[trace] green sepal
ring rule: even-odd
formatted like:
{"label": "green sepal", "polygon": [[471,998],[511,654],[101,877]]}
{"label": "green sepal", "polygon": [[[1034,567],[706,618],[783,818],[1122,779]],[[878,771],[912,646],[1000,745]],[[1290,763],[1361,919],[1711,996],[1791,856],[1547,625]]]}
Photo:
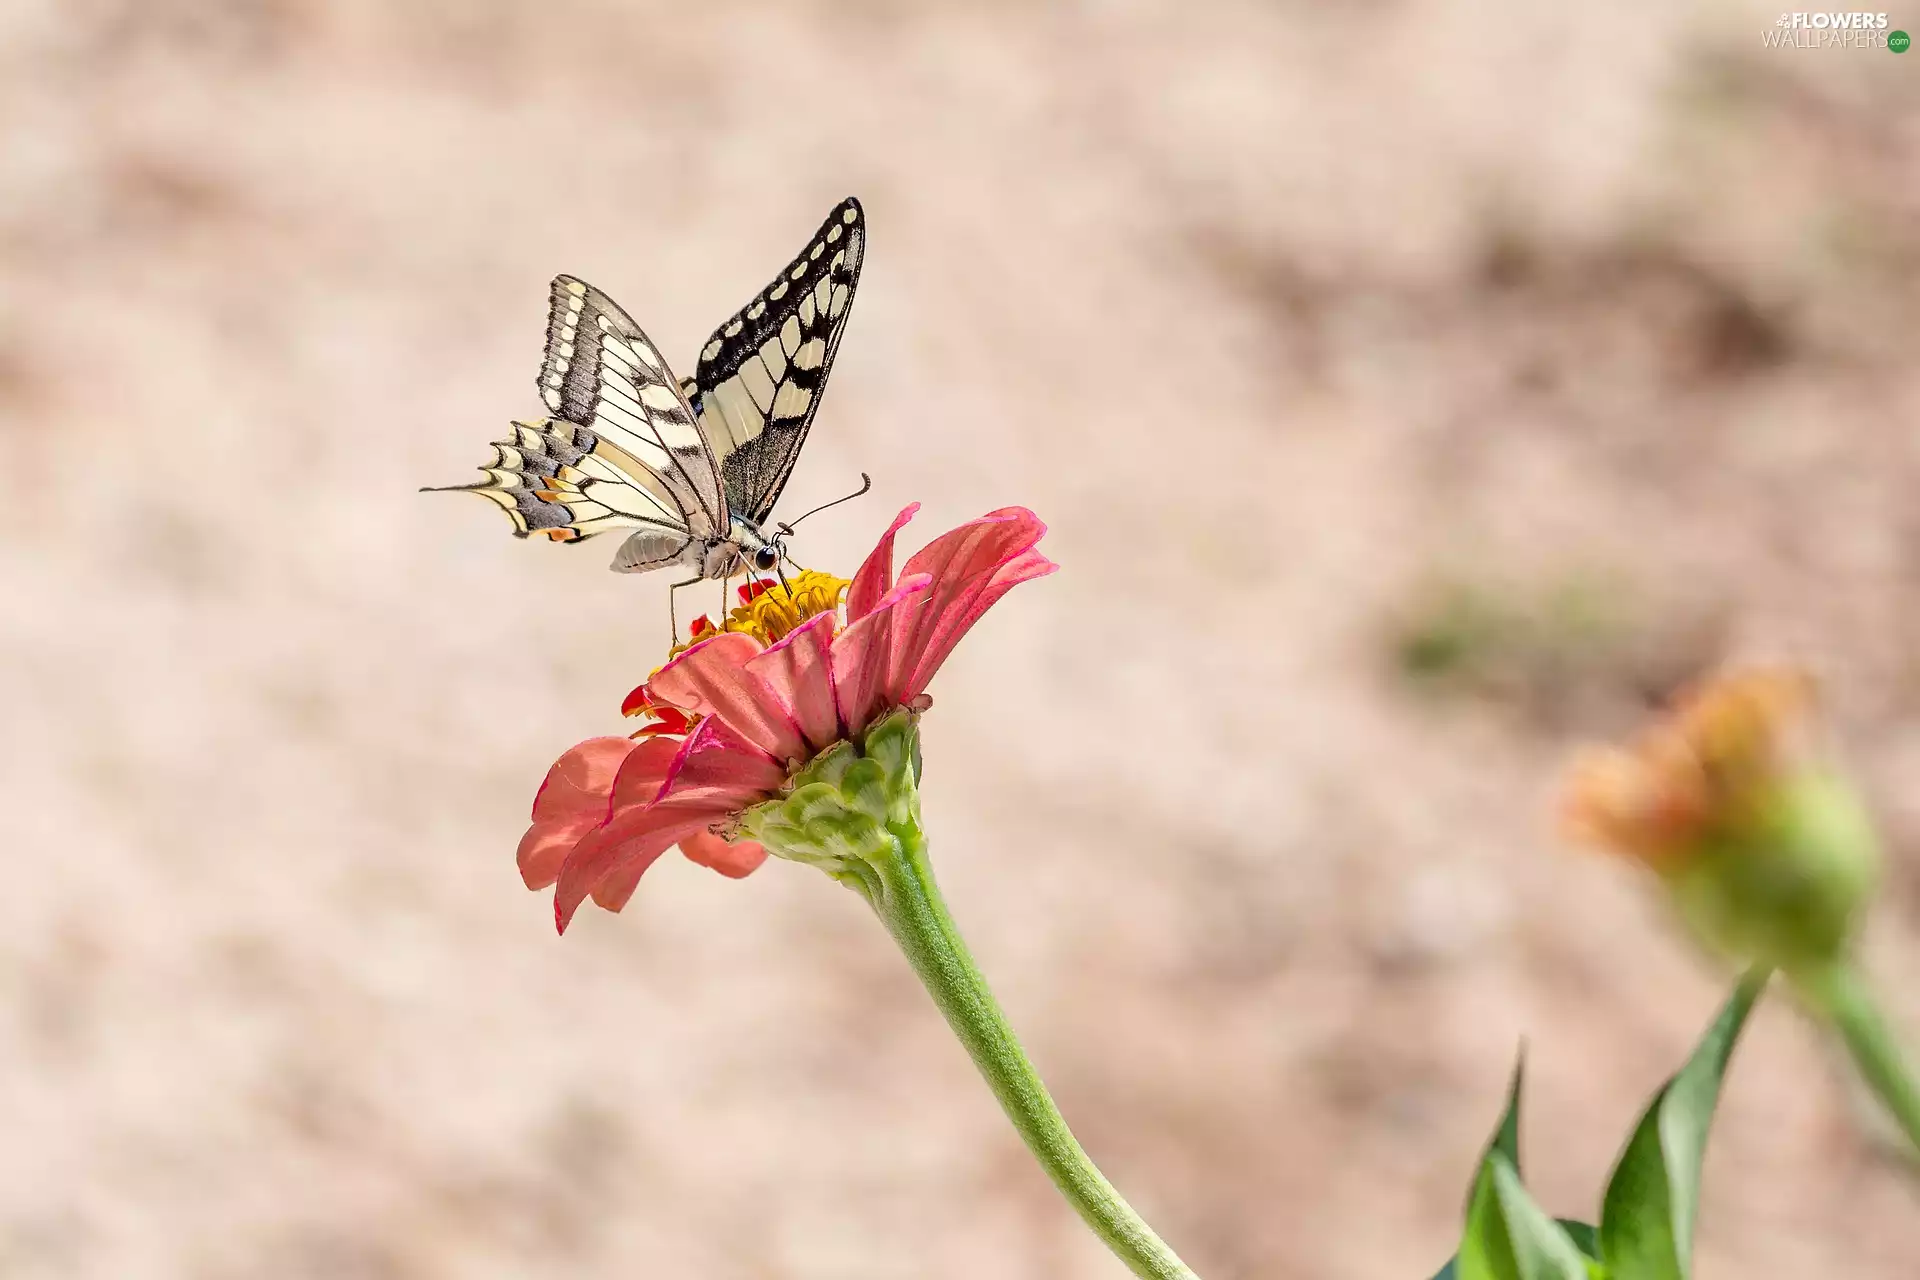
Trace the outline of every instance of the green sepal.
{"label": "green sepal", "polygon": [[872,726],[859,743],[844,741],[834,744],[794,774],[784,794],[748,810],[740,819],[740,833],[763,844],[773,855],[817,866],[860,889],[871,885],[870,870],[877,860],[891,855],[901,839],[919,839],[920,806],[917,788],[919,745],[914,715],[902,708]]}
{"label": "green sepal", "polygon": [[1748,1015],[1767,982],[1769,969],[1749,970],[1685,1064],[1653,1098],[1615,1167],[1605,1193],[1599,1231],[1601,1255],[1612,1280],[1687,1280],[1699,1197],[1701,1167],[1711,1122],[1728,1062]]}

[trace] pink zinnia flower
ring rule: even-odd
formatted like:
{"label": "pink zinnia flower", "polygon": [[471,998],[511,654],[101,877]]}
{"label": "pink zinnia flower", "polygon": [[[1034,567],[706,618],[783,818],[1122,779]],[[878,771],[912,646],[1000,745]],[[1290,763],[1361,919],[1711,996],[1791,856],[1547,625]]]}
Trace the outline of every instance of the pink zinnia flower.
{"label": "pink zinnia flower", "polygon": [[587,896],[609,911],[623,908],[646,869],[676,843],[687,857],[732,877],[748,875],[764,861],[767,851],[752,841],[730,842],[720,833],[744,811],[781,793],[792,773],[836,741],[856,738],[894,708],[925,709],[927,685],[964,634],[1010,587],[1058,568],[1036,547],[1046,527],[1026,508],[1003,508],[942,535],[910,558],[897,582],[893,570],[894,536],[919,508],[915,503],[901,512],[858,571],[847,593],[844,622],[830,606],[768,643],[751,632],[726,631],[706,637],[671,659],[628,701],[685,730],[684,738],[663,734],[657,725],[642,738],[593,738],[572,748],[552,767],[534,802],[532,824],[519,846],[519,866],[529,889],[555,885],[555,920],[562,932]]}

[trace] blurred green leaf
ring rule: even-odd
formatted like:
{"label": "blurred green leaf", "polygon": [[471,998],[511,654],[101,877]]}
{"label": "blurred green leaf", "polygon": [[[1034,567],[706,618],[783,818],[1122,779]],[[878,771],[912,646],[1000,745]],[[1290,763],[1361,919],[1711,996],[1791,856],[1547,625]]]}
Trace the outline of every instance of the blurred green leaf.
{"label": "blurred green leaf", "polygon": [[[1459,1255],[1445,1265],[1433,1280],[1466,1280],[1471,1276],[1547,1280],[1565,1275],[1581,1279],[1589,1275],[1588,1261],[1597,1257],[1595,1229],[1581,1222],[1548,1219],[1525,1191],[1520,1178],[1519,1127],[1526,1052],[1523,1044],[1516,1058],[1503,1111],[1479,1163],[1479,1170],[1466,1205],[1467,1227]],[[1573,1256],[1563,1245],[1571,1243]],[[1568,1271],[1577,1257],[1579,1265]]]}
{"label": "blurred green leaf", "polygon": [[[1481,1154],[1480,1167],[1484,1168],[1487,1158],[1496,1152],[1504,1155],[1518,1173],[1521,1168],[1518,1130],[1525,1062],[1525,1047],[1523,1043],[1516,1055],[1504,1109],[1495,1130]],[[1469,1189],[1465,1207],[1467,1213],[1471,1214],[1479,1183],[1478,1179]]]}
{"label": "blurred green leaf", "polygon": [[1656,1094],[1617,1163],[1605,1194],[1599,1233],[1601,1255],[1613,1280],[1688,1280],[1702,1160],[1724,1073],[1740,1032],[1769,975],[1767,970],[1755,969],[1746,974],[1683,1068]]}
{"label": "blurred green leaf", "polygon": [[[1596,1227],[1570,1219],[1555,1220],[1587,1260],[1589,1277],[1598,1277],[1602,1275],[1598,1265],[1598,1237]],[[1450,1260],[1431,1280],[1459,1280],[1456,1258]]]}
{"label": "blurred green leaf", "polygon": [[1595,1264],[1601,1259],[1598,1228],[1593,1225],[1570,1219],[1556,1219],[1558,1223],[1567,1233],[1584,1256]]}
{"label": "blurred green leaf", "polygon": [[1589,1262],[1566,1230],[1535,1203],[1522,1184],[1518,1172],[1504,1154],[1494,1150],[1483,1162],[1455,1268],[1458,1280],[1590,1280]]}

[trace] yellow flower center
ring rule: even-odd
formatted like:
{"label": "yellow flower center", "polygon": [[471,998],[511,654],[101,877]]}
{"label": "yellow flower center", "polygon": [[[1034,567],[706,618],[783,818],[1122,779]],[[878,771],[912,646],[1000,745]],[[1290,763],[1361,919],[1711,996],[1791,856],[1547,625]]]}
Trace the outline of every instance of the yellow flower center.
{"label": "yellow flower center", "polygon": [[[786,582],[757,582],[740,590],[744,602],[732,610],[718,629],[704,614],[695,620],[685,641],[676,639],[669,652],[669,660],[722,630],[750,635],[768,647],[814,616],[835,611],[851,582],[820,571],[804,570]],[[647,723],[631,737],[687,733],[699,720],[673,707],[653,703],[644,684],[630,693],[621,710],[628,717],[641,716]]]}
{"label": "yellow flower center", "polygon": [[851,582],[817,570],[803,570],[788,581],[759,582],[741,590],[746,600],[731,611],[717,629],[704,615],[695,621],[687,641],[676,643],[670,651],[670,658],[721,630],[751,635],[763,645],[776,643],[805,621],[836,609]]}

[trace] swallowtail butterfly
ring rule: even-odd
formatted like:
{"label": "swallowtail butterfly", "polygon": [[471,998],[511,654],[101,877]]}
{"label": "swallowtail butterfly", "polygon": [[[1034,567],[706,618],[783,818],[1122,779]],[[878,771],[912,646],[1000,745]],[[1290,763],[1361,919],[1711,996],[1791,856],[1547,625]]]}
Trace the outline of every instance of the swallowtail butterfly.
{"label": "swallowtail butterfly", "polygon": [[628,531],[611,564],[615,571],[636,573],[677,564],[695,571],[695,581],[778,567],[788,526],[765,527],[806,438],[843,332],[862,263],[866,229],[861,206],[850,197],[834,209],[803,251],[770,284],[710,336],[691,379],[678,381],[655,346],[627,314],[601,290],[567,274],[553,280],[545,352],[538,385],[548,416],[516,422],[478,483],[439,489],[477,493],[503,508],[519,538],[541,533],[556,542],[576,542],[610,530]]}

